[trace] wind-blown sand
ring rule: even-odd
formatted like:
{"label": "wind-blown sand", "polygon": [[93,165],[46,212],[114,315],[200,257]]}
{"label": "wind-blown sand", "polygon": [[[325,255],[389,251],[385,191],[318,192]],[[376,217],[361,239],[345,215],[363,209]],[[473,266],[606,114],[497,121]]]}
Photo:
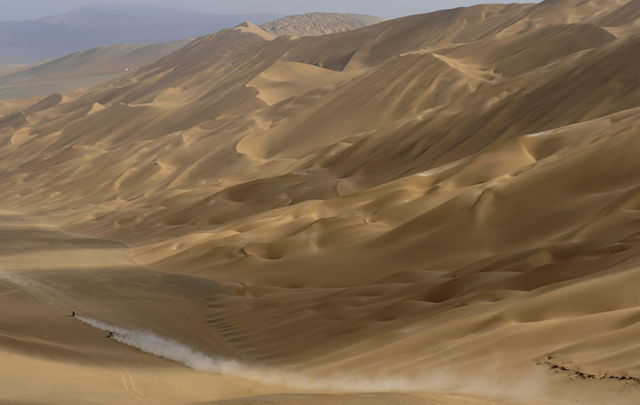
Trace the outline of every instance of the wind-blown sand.
{"label": "wind-blown sand", "polygon": [[[8,380],[17,387],[46,387],[27,400],[44,400],[54,391],[62,403],[89,397],[104,403],[111,392],[126,401],[161,401],[184,403],[217,401],[304,403],[542,403],[637,404],[640,397],[640,271],[640,141],[640,64],[635,1],[560,1],[536,4],[488,5],[408,17],[338,34],[309,38],[271,37],[250,23],[199,39],[135,73],[89,91],[0,103],[0,206],[21,215],[4,220],[10,230],[16,220],[51,230],[51,235],[21,254],[22,243],[37,235],[11,233],[2,264],[25,282],[51,288],[58,301],[16,295],[15,280],[0,297],[12,311],[2,330],[8,336],[0,346],[1,356],[27,358]],[[75,369],[76,381],[86,381],[82,392],[65,389],[73,383],[37,370]],[[117,369],[94,365],[98,355],[132,373],[123,382]],[[24,388],[14,388],[2,400],[20,400]],[[106,324],[118,329],[115,340],[104,339]],[[74,306],[88,323],[67,318]],[[172,348],[170,353],[147,345],[148,341]]]}

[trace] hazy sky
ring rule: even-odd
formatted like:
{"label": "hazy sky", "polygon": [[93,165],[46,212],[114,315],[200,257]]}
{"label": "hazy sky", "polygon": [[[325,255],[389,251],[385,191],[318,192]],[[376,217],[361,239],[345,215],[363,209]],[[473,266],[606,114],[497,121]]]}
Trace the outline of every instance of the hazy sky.
{"label": "hazy sky", "polygon": [[338,12],[350,12],[374,15],[386,18],[392,18],[406,15],[423,13],[441,9],[460,7],[483,3],[510,3],[518,0],[505,1],[495,0],[480,1],[476,0],[320,0],[178,0],[29,0],[0,0],[0,20],[16,20],[33,19],[52,15],[63,14],[77,7],[93,4],[116,4],[164,6],[184,8],[196,11],[218,14],[274,13],[279,14],[297,14],[317,11]]}

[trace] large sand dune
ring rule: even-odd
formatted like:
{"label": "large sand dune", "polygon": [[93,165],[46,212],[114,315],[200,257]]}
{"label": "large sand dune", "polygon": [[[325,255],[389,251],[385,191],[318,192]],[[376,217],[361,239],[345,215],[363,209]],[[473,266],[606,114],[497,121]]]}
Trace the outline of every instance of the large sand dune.
{"label": "large sand dune", "polygon": [[[15,213],[0,224],[9,230],[0,265],[7,269],[0,298],[13,309],[1,328],[0,355],[22,367],[11,376],[11,387],[41,387],[28,400],[41,400],[54,391],[61,402],[91,397],[102,403],[112,394],[125,401],[157,401],[166,393],[167,402],[240,403],[550,403],[637,404],[640,397],[640,295],[640,141],[640,70],[637,1],[545,1],[539,4],[487,5],[408,17],[329,36],[297,38],[272,36],[250,23],[197,40],[154,63],[90,91],[0,102],[0,206]],[[180,345],[179,353],[195,353],[202,362],[131,343],[144,330]],[[71,384],[41,370],[74,370],[76,381],[101,381],[93,389],[63,390]],[[122,328],[119,339],[105,340],[101,324],[64,318],[75,307],[88,319]],[[19,399],[23,388],[12,388],[2,399]],[[96,368],[96,358],[116,365]]]}

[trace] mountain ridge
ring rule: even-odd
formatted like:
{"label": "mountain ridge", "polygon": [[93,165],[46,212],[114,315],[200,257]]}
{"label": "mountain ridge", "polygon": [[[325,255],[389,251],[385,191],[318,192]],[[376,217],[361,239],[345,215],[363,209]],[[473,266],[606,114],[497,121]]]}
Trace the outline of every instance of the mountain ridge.
{"label": "mountain ridge", "polygon": [[314,36],[338,33],[376,24],[386,20],[378,17],[348,13],[347,14],[329,13],[321,13],[319,12],[285,17],[259,25],[264,30],[274,36],[289,35],[301,37],[304,36]]}

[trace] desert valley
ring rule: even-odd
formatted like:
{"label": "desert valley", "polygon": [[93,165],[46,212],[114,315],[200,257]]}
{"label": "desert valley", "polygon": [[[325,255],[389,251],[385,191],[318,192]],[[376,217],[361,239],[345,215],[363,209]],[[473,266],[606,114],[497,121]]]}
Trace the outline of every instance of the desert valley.
{"label": "desert valley", "polygon": [[0,68],[0,392],[1,403],[380,404],[639,404],[640,392],[640,0],[547,0],[537,3],[479,5],[387,20],[354,14],[315,14],[291,17],[257,25],[249,21],[210,35],[156,44],[110,45],[44,61]]}

